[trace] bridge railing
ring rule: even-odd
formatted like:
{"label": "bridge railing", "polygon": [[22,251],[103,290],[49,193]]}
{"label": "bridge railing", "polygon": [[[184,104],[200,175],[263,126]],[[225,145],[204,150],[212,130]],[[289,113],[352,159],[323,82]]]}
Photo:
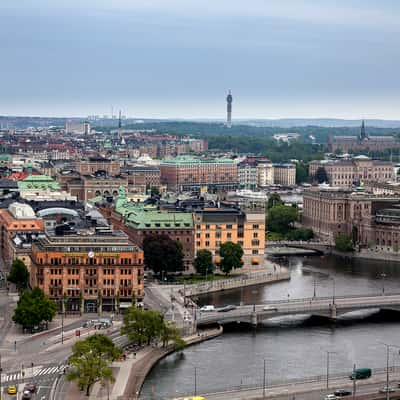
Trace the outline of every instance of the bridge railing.
{"label": "bridge railing", "polygon": [[260,304],[256,304],[256,306],[264,305],[283,304],[298,303],[323,300],[329,300],[330,298],[332,301],[334,296],[335,300],[345,299],[358,298],[365,298],[374,297],[378,298],[382,297],[383,298],[393,296],[400,296],[400,293],[389,292],[384,294],[385,295],[379,294],[362,294],[333,296],[315,297],[310,297],[293,299],[287,300],[288,299],[276,300],[268,300]]}

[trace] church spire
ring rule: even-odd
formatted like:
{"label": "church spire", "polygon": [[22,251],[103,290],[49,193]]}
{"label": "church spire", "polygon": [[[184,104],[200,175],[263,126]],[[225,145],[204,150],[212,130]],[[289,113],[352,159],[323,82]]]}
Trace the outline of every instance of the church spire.
{"label": "church spire", "polygon": [[360,140],[368,139],[367,138],[365,127],[365,122],[363,119],[362,121],[360,135]]}

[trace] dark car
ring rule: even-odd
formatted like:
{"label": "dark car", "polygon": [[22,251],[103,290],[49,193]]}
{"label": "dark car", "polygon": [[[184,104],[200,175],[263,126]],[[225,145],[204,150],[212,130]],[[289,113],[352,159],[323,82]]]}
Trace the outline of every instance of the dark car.
{"label": "dark car", "polygon": [[351,395],[353,393],[349,390],[345,389],[339,389],[335,391],[334,394],[339,397],[342,397]]}
{"label": "dark car", "polygon": [[34,383],[27,383],[26,385],[25,383],[24,391],[28,391],[32,393],[35,393],[36,391],[36,384]]}
{"label": "dark car", "polygon": [[236,306],[234,305],[228,305],[223,307],[222,307],[218,309],[218,312],[226,312],[231,311],[236,309]]}

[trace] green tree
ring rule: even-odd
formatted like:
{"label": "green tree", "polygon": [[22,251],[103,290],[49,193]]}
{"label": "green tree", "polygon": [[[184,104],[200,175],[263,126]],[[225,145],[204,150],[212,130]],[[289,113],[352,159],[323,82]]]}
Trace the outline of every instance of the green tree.
{"label": "green tree", "polygon": [[298,212],[297,208],[289,206],[281,205],[276,206],[268,210],[266,222],[268,230],[274,232],[285,234],[293,228],[293,224],[298,220]]}
{"label": "green tree", "polygon": [[173,323],[165,321],[164,317],[160,312],[153,310],[143,310],[142,308],[130,307],[124,315],[123,327],[121,329],[121,333],[128,336],[129,340],[138,345],[151,344],[152,341],[157,340],[161,340],[165,348],[172,340],[176,349],[182,349],[185,344],[180,335],[177,327]]}
{"label": "green tree", "polygon": [[325,182],[326,183],[330,182],[329,181],[327,173],[324,167],[319,167],[316,172],[315,174],[315,178],[318,183],[320,184]]}
{"label": "green tree", "polygon": [[156,196],[160,196],[160,192],[158,188],[159,187],[153,186],[150,188],[150,192],[151,196],[156,195]]}
{"label": "green tree", "polygon": [[294,229],[289,231],[286,235],[286,239],[290,240],[294,240],[296,241],[301,240],[306,241],[310,240],[314,237],[314,233],[312,229],[304,228],[300,228],[298,229]]}
{"label": "green tree", "polygon": [[13,321],[19,324],[24,328],[32,328],[43,322],[51,322],[57,311],[57,306],[54,301],[49,299],[40,288],[36,287],[30,292],[23,292],[18,301],[17,306],[12,317]]}
{"label": "green tree", "polygon": [[166,235],[158,235],[154,234],[152,235],[148,235],[144,238],[143,242],[144,260],[146,267],[153,270],[153,272],[161,277],[163,272],[166,275],[171,272],[183,271],[183,259],[182,244],[173,240]]}
{"label": "green tree", "polygon": [[23,261],[19,260],[20,259],[15,259],[12,264],[10,272],[8,276],[8,280],[16,285],[19,291],[24,290],[28,287],[29,279],[29,273],[26,266]]}
{"label": "green tree", "polygon": [[335,238],[335,248],[340,251],[343,252],[350,252],[354,250],[353,244],[352,240],[350,236],[345,234],[338,234]]}
{"label": "green tree", "polygon": [[242,267],[243,263],[242,259],[243,251],[242,247],[238,244],[231,242],[224,242],[220,247],[220,255],[222,258],[220,264],[220,268],[225,274],[229,274],[232,270],[232,269],[236,269]]}
{"label": "green tree", "polygon": [[114,381],[112,370],[110,366],[112,361],[120,357],[122,353],[120,349],[114,345],[111,339],[104,335],[96,334],[84,340],[79,341],[75,343],[72,349],[72,354],[69,359],[70,367],[67,376],[68,381],[76,381],[79,387],[86,390],[86,396],[90,396],[90,388],[97,382],[105,383]]}
{"label": "green tree", "polygon": [[164,321],[161,313],[155,310],[144,310],[141,308],[129,307],[124,315],[124,324],[121,329],[121,333],[128,336],[131,341],[138,345],[149,344],[155,339],[160,336],[163,326]]}
{"label": "green tree", "polygon": [[279,194],[277,193],[273,193],[269,196],[267,204],[267,209],[270,209],[275,206],[279,205],[283,205],[284,203],[281,199]]}
{"label": "green tree", "polygon": [[297,164],[296,162],[296,184],[300,184],[304,183],[308,181],[308,168],[307,164],[302,162],[298,162]]}
{"label": "green tree", "polygon": [[196,272],[202,275],[211,274],[212,274],[215,268],[212,258],[212,254],[209,250],[205,249],[202,249],[197,251],[197,253],[196,257],[194,261],[194,266],[196,270]]}

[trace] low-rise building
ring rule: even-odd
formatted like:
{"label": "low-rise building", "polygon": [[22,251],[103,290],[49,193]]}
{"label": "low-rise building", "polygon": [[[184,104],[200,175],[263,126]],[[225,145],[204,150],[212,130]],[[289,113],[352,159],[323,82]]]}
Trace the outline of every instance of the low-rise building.
{"label": "low-rise building", "polygon": [[206,208],[194,211],[195,235],[195,251],[206,249],[212,252],[215,263],[219,263],[220,259],[219,251],[221,244],[230,241],[241,245],[244,253],[243,259],[245,266],[262,264],[264,262],[265,240],[265,209],[260,207],[254,208],[241,209],[233,207],[216,207],[214,208]]}

